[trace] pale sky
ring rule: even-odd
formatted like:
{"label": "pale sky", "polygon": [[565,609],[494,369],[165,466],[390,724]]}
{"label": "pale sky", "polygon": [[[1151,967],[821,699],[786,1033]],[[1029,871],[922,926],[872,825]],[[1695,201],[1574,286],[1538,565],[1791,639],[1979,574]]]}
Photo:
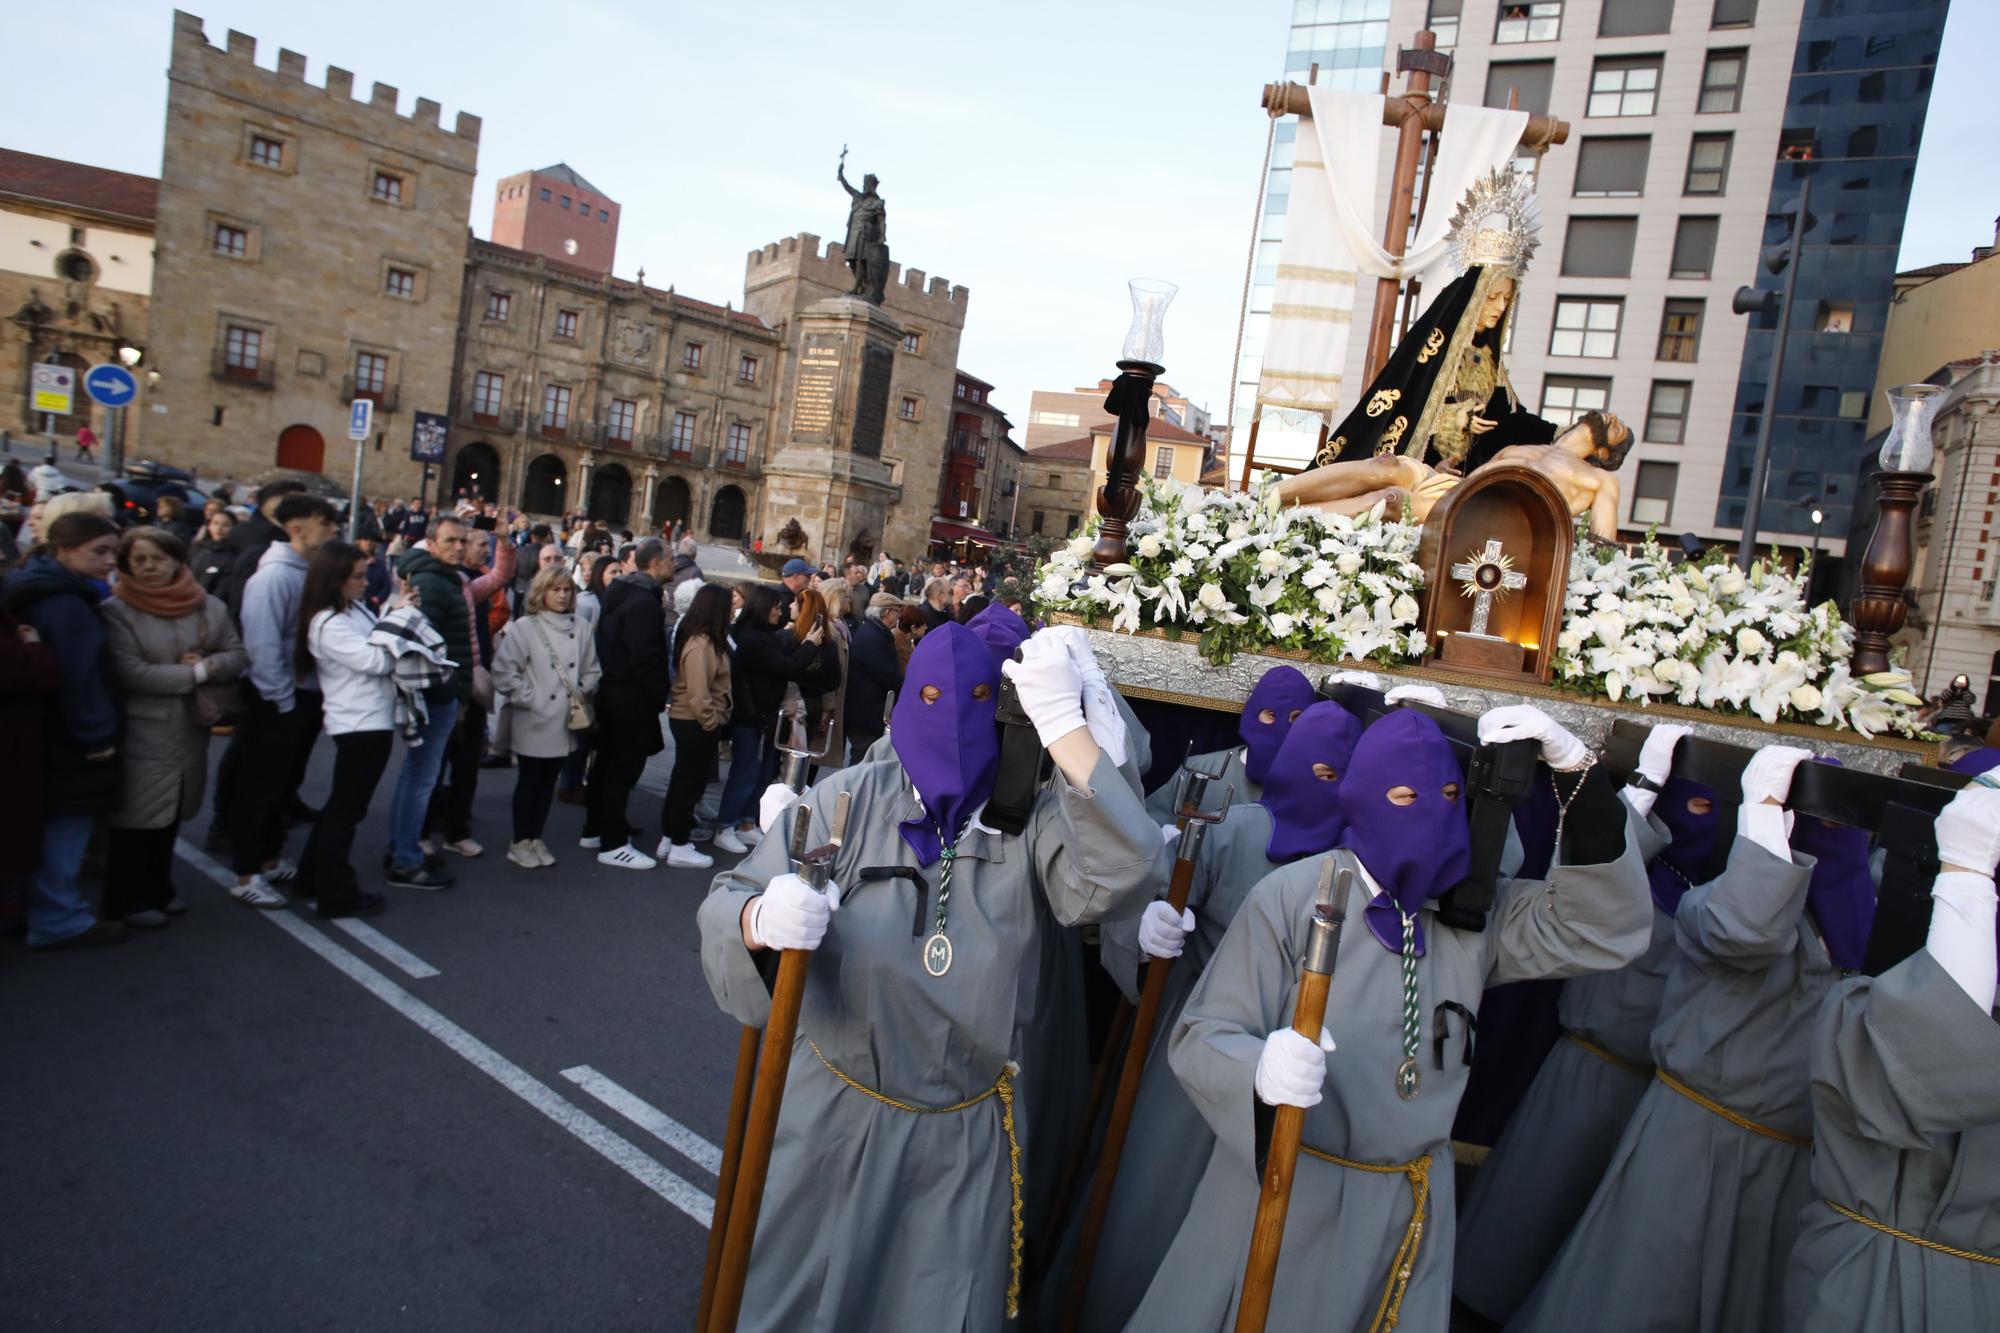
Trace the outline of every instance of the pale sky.
{"label": "pale sky", "polygon": [[[303,52],[316,85],[329,61],[354,72],[359,97],[377,80],[398,87],[405,115],[419,95],[441,102],[446,127],[463,108],[484,118],[470,225],[487,236],[495,181],[507,174],[564,160],[623,206],[616,273],[711,301],[739,303],[746,252],[802,230],[838,240],[848,204],[832,173],[844,142],[852,177],[880,176],[893,259],[971,288],[960,367],[997,385],[994,400],[1024,429],[1029,390],[1089,384],[1112,370],[1130,311],[1123,283],[1132,276],[1166,278],[1182,288],[1167,318],[1167,379],[1222,419],[1267,121],[1257,103],[1260,85],[1281,75],[1292,0],[1080,0],[983,6],[886,0],[871,4],[636,5],[593,0],[479,6],[360,0],[314,6],[194,0],[215,46],[232,26],[258,39],[258,63],[273,68],[280,45]],[[139,0],[97,0],[85,20],[59,4],[17,5],[6,21],[12,60],[0,145],[148,175],[159,174],[172,8]],[[2000,3],[1956,0],[1936,81],[1900,266],[1958,259],[1991,240],[2000,198],[1980,56],[2000,46]]]}

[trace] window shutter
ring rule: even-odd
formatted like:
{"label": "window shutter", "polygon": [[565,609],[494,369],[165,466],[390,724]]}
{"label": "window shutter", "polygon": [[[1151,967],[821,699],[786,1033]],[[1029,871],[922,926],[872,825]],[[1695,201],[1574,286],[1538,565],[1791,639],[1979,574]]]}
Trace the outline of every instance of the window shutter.
{"label": "window shutter", "polygon": [[1572,218],[1569,222],[1561,271],[1564,276],[1608,278],[1629,277],[1637,230],[1637,218]]}
{"label": "window shutter", "polygon": [[1548,115],[1554,69],[1554,61],[1495,62],[1489,68],[1484,103],[1490,107],[1506,107],[1510,88],[1517,93],[1517,108],[1533,115]]}
{"label": "window shutter", "polygon": [[1574,193],[1578,195],[1635,196],[1642,194],[1650,155],[1650,136],[1627,136],[1623,137],[1585,137],[1580,144]]}

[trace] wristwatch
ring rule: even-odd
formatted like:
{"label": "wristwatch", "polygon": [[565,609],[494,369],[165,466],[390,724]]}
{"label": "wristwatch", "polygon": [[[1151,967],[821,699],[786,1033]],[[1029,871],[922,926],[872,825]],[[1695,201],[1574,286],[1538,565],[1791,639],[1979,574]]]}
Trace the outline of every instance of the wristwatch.
{"label": "wristwatch", "polygon": [[1629,779],[1629,785],[1637,787],[1652,792],[1657,795],[1663,793],[1663,784],[1656,782],[1642,773],[1635,771]]}

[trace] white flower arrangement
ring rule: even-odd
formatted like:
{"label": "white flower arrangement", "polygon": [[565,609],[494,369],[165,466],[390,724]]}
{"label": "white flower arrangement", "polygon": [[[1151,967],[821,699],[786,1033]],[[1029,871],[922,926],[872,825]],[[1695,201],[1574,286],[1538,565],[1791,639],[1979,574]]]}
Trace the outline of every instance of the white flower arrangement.
{"label": "white flower arrangement", "polygon": [[1922,704],[1904,671],[1852,676],[1853,632],[1830,601],[1808,608],[1805,579],[1760,560],[1743,572],[1718,550],[1701,563],[1676,563],[1650,538],[1637,552],[1601,546],[1580,537],[1573,553],[1563,619],[1554,659],[1554,683],[1585,693],[1646,704],[1656,699],[1688,706],[1753,714],[1768,725],[1783,721],[1852,729],[1865,737],[1886,731],[1911,737],[1922,733],[1914,712]]}
{"label": "white flower arrangement", "polygon": [[1251,493],[1216,490],[1148,478],[1142,482],[1142,505],[1128,528],[1128,561],[1093,573],[1088,566],[1095,525],[1053,552],[1038,572],[1035,599],[1039,610],[1109,619],[1110,629],[1128,632],[1157,628],[1171,636],[1199,632],[1204,656],[1219,663],[1242,651],[1276,648],[1300,651],[1317,660],[1369,660],[1388,665],[1422,660],[1428,645],[1417,625],[1423,576],[1413,559],[1420,531],[1415,525],[1384,521],[1380,507],[1356,518],[1278,504],[1270,485]]}

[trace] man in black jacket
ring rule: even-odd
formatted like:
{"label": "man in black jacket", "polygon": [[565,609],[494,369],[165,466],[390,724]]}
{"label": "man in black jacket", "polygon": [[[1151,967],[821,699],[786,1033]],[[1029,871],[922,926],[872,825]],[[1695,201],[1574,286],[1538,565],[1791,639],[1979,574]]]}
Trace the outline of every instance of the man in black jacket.
{"label": "man in black jacket", "polygon": [[659,720],[669,698],[669,664],[661,586],[671,577],[671,563],[663,541],[647,538],[634,551],[635,570],[608,583],[600,599],[601,610],[595,634],[602,673],[597,694],[597,756],[589,786],[587,827],[582,846],[599,848],[598,860],[605,865],[641,870],[653,868],[656,861],[631,844],[625,807],[648,758],[664,749]]}
{"label": "man in black jacket", "polygon": [[892,633],[881,618],[892,609],[901,611],[902,600],[884,592],[871,596],[865,616],[854,633],[849,658],[849,670],[843,714],[845,731],[850,748],[850,763],[858,763],[885,730],[885,713],[889,696],[902,688],[903,673]]}

